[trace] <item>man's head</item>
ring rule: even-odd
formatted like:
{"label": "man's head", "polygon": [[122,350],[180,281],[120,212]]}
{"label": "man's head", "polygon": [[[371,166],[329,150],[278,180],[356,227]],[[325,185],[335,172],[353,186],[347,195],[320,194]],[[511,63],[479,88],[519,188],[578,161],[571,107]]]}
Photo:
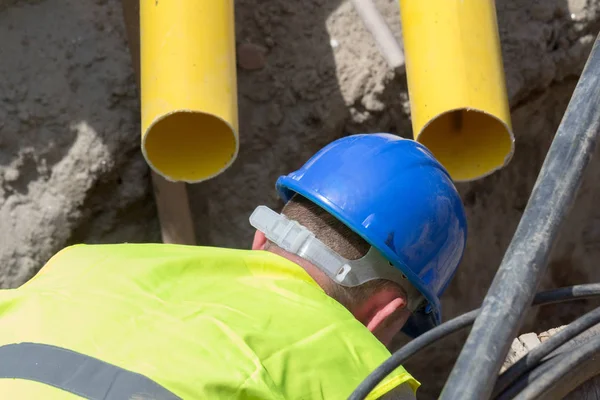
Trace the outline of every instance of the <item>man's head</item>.
{"label": "man's head", "polygon": [[[342,304],[381,341],[387,345],[400,330],[410,315],[406,308],[407,300],[406,295],[400,286],[390,281],[380,279],[367,282],[355,287],[345,287],[335,282],[317,267],[301,257],[283,250],[267,240],[264,234],[257,231],[252,248],[258,250],[268,250],[288,259],[303,267],[324,290],[328,295]],[[282,214],[307,228],[322,242],[338,254],[349,260],[355,260],[365,256],[370,247],[368,243],[341,222],[320,207],[301,196],[296,195],[285,205]]]}
{"label": "man's head", "polygon": [[[321,269],[311,272],[328,291],[375,332],[395,319],[388,318],[408,306],[411,313],[402,331],[414,338],[441,323],[440,297],[456,271],[464,252],[467,234],[466,217],[460,196],[447,171],[423,145],[389,134],[359,134],[338,139],[319,151],[298,170],[277,179],[276,188],[281,198],[287,205],[284,212],[306,228],[260,205],[250,217],[250,223],[286,251],[308,270]],[[369,281],[384,279],[396,283],[406,291],[407,297],[393,285]],[[258,233],[255,247],[269,247],[263,235]],[[312,237],[311,230],[319,230],[319,240]],[[363,255],[368,247],[368,254],[357,260],[349,260]],[[344,286],[335,286],[327,277]],[[306,260],[312,260],[313,266],[307,265]],[[361,288],[345,289],[362,285],[367,284]],[[409,313],[405,312],[399,322]]]}

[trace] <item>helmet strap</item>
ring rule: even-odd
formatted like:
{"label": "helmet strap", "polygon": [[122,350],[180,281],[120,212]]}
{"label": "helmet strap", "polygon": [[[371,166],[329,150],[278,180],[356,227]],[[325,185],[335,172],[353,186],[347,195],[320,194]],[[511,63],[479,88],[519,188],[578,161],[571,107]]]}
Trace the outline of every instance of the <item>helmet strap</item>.
{"label": "helmet strap", "polygon": [[307,260],[318,268],[335,282],[346,287],[354,287],[376,279],[386,279],[399,285],[407,295],[407,308],[412,312],[422,306],[425,300],[422,294],[408,281],[407,277],[375,248],[371,247],[365,256],[356,260],[349,260],[341,256],[315,237],[311,231],[297,222],[289,219],[284,215],[278,213],[265,206],[258,206],[250,217],[250,224],[255,228],[265,234],[266,238],[284,250]]}

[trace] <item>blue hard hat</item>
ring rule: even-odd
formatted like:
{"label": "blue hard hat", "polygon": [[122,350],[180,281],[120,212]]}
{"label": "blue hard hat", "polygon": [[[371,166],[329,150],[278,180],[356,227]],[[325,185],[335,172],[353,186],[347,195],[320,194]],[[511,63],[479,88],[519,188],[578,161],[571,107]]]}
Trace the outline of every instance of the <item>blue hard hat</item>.
{"label": "blue hard hat", "polygon": [[426,303],[412,314],[402,330],[414,338],[441,323],[441,311],[439,299],[453,276],[463,256],[467,234],[467,225],[463,204],[449,174],[425,147],[419,143],[390,134],[358,134],[338,139],[315,154],[301,169],[278,179],[276,186],[280,196],[287,203],[295,193],[301,195],[324,209],[346,225],[383,254],[425,297]]}

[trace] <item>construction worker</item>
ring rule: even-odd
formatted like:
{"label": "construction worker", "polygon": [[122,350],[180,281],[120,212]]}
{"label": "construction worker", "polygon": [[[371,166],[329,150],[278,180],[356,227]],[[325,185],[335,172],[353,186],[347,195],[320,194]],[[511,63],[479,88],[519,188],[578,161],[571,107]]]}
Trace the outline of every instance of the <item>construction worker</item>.
{"label": "construction worker", "polygon": [[[439,299],[462,258],[466,237],[465,213],[459,196],[447,172],[422,145],[387,133],[344,137],[323,148],[299,170],[277,180],[277,189],[285,204],[281,215],[261,205],[249,218],[256,230],[252,251],[160,244],[80,245],[69,247],[55,255],[36,276],[19,288],[0,292],[0,398],[13,399],[345,399],[372,370],[391,355],[386,347],[401,329],[413,337],[440,323]],[[401,366],[376,388],[368,398],[414,399],[419,383]],[[238,188],[236,196],[244,196],[244,188]]]}

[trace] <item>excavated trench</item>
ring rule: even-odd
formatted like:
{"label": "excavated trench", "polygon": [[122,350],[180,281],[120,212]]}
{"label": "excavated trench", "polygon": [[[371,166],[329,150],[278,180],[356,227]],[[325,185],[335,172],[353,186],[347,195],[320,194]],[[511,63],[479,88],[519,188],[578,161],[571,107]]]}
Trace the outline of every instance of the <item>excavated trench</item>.
{"label": "excavated trench", "polygon": [[[14,287],[26,281],[55,252],[70,243],[140,242],[161,240],[147,167],[139,152],[139,103],[122,20],[121,3],[116,0],[0,0],[0,231],[0,287]],[[411,137],[405,77],[391,73],[347,0],[306,0],[302,2],[243,0],[236,1],[237,44],[250,59],[241,59],[238,67],[241,151],[235,165],[217,179],[189,188],[199,244],[248,248],[252,232],[246,218],[257,204],[278,205],[273,183],[278,176],[300,166],[313,152],[332,140],[349,133],[387,131]],[[458,185],[467,209],[470,234],[465,260],[443,299],[445,319],[479,306],[520,218],[546,153],[600,25],[600,0],[498,0],[497,9],[516,144],[515,156],[507,168],[480,181]],[[600,173],[600,160],[594,159],[554,254],[542,288],[546,288],[600,280],[600,272],[595,261],[600,258]],[[440,390],[465,335],[456,334],[406,366],[423,384],[419,398],[433,398]],[[592,306],[592,302],[544,307],[530,315],[522,332],[537,332],[564,324]],[[379,0],[378,6],[400,38],[397,0]]]}

